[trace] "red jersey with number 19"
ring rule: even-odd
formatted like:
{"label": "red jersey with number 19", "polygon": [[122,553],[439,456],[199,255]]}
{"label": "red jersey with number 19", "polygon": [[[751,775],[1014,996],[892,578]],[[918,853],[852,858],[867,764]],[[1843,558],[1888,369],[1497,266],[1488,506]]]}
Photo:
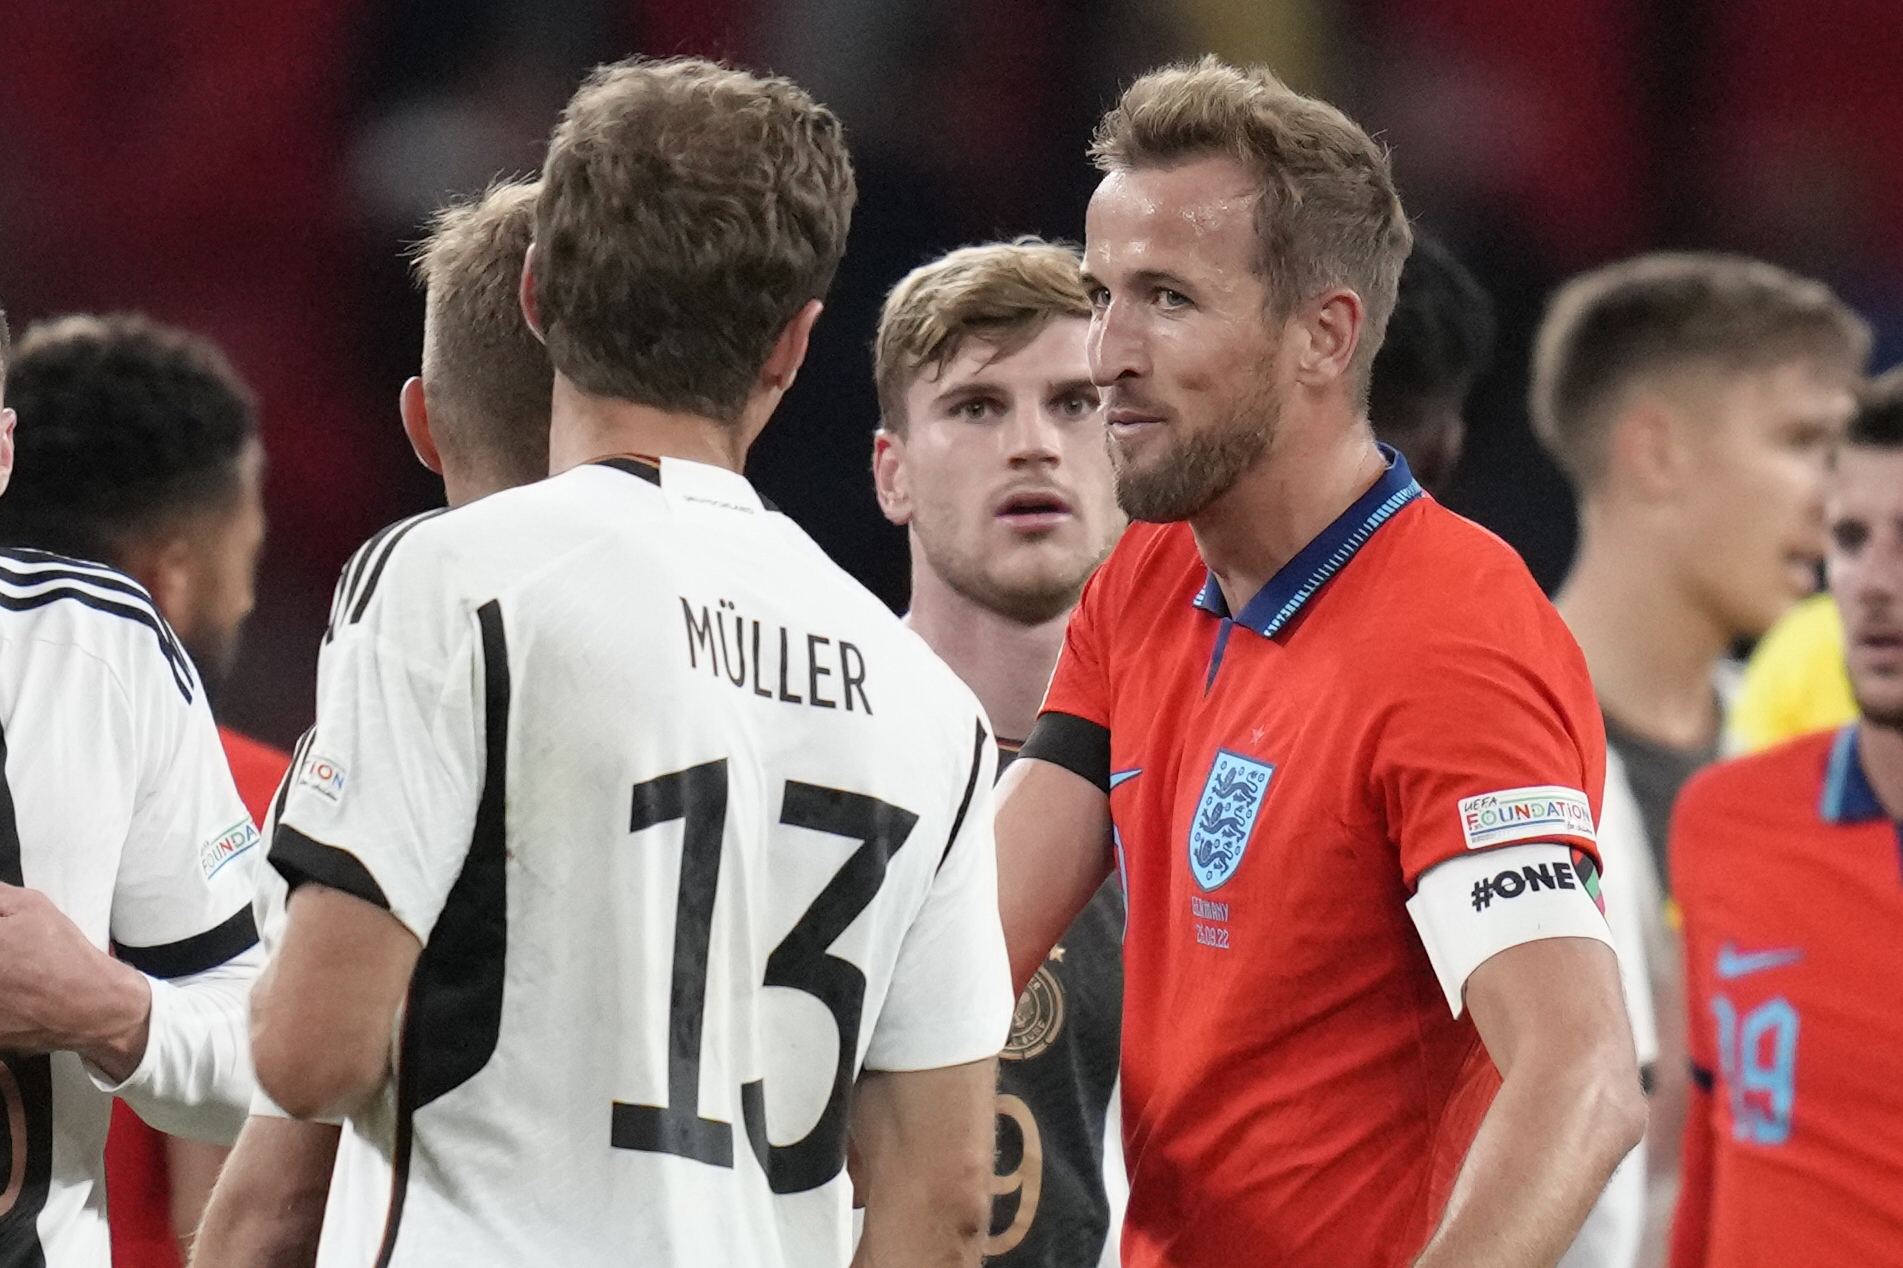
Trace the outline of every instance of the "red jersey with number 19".
{"label": "red jersey with number 19", "polygon": [[[1128,891],[1123,1119],[1131,1184],[1122,1262],[1134,1268],[1231,1264],[1238,1252],[1280,1268],[1367,1268],[1411,1262],[1433,1229],[1499,1079],[1459,999],[1466,972],[1451,967],[1473,930],[1507,929],[1483,955],[1538,936],[1605,937],[1596,894],[1593,826],[1603,779],[1603,732],[1582,656],[1511,548],[1425,497],[1396,456],[1382,479],[1283,569],[1233,620],[1185,525],[1134,525],[1086,589],[1026,756],[1081,769],[1078,754],[1109,748],[1105,778]],[[1430,916],[1411,895],[1434,868],[1459,886]]]}

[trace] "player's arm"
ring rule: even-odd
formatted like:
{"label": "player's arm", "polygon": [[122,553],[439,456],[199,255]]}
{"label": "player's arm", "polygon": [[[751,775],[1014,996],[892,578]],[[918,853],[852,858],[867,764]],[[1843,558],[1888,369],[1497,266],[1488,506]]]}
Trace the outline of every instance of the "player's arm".
{"label": "player's arm", "polygon": [[283,943],[256,986],[252,1008],[253,1057],[262,1089],[295,1118],[347,1115],[377,1091],[391,1069],[394,1025],[422,945],[415,935],[387,909],[341,890],[311,881],[291,894]]}
{"label": "player's arm", "polygon": [[1015,991],[1022,991],[1050,951],[1104,881],[1113,866],[1108,795],[1108,732],[1069,715],[1048,713],[1041,716],[1023,754],[1006,771],[1000,784],[996,828],[1000,905]]}
{"label": "player's arm", "polygon": [[989,1221],[997,1061],[988,1059],[947,1068],[898,1072],[868,1071],[859,1079],[852,1109],[852,1140],[857,1162],[854,1174],[866,1207],[863,1233],[853,1260],[854,1268],[976,1266]]}
{"label": "player's arm", "polygon": [[1469,1151],[1440,1227],[1416,1262],[1416,1268],[1528,1268],[1557,1263],[1618,1163],[1644,1135],[1646,1112],[1613,950],[1605,942],[1577,936],[1526,941],[1498,952],[1473,971],[1466,981],[1465,1003],[1504,1081]]}
{"label": "player's arm", "polygon": [[248,1120],[219,1177],[199,1231],[191,1268],[307,1268],[314,1263],[341,1129],[334,1124],[256,1115]]}

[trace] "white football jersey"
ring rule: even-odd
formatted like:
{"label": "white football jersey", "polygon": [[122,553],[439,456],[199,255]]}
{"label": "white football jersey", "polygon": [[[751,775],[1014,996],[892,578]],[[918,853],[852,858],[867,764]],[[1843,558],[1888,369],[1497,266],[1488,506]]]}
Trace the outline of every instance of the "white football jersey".
{"label": "white football jersey", "polygon": [[[197,673],[143,589],[114,570],[36,551],[0,548],[0,882],[40,890],[96,944],[157,979],[181,979],[215,969],[247,951],[256,941],[250,904],[259,835],[238,796]],[[0,1078],[10,1145],[0,1155],[0,1264],[104,1268],[110,1260],[102,1161],[112,1097],[73,1053],[5,1055]],[[240,1019],[221,1040],[234,1049],[243,1043]],[[226,1107],[224,1126],[234,1132],[242,1108]],[[159,1029],[160,988],[154,987],[154,1035]],[[189,1113],[173,1129],[195,1125]]]}
{"label": "white football jersey", "polygon": [[696,463],[615,458],[390,533],[340,594],[312,738],[300,750],[270,854],[292,885],[313,879],[387,908],[424,943],[403,1019],[395,1086],[345,1134],[319,1261],[326,1264],[844,1266],[851,1255],[850,1182],[844,1171],[850,1091],[861,1069],[928,1070],[987,1058],[1004,1044],[1013,1008],[997,904],[990,804],[995,755],[978,701],[922,643],[737,475]]}

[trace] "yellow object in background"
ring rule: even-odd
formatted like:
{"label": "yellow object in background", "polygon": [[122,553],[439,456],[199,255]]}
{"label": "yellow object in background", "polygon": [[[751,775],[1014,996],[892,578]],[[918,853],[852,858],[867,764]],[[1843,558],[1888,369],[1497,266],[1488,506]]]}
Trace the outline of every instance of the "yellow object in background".
{"label": "yellow object in background", "polygon": [[1739,691],[1732,702],[1728,720],[1731,747],[1740,752],[1755,751],[1807,733],[1843,725],[1856,717],[1856,708],[1844,666],[1842,624],[1831,596],[1820,593],[1794,607],[1760,641],[1747,664]]}

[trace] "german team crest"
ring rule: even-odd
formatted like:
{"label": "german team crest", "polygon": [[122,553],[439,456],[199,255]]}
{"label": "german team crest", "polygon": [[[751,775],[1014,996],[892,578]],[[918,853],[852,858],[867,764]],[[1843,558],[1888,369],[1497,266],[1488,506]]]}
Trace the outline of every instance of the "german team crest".
{"label": "german team crest", "polygon": [[1207,892],[1225,884],[1238,868],[1275,767],[1224,749],[1217,751],[1190,826],[1188,845],[1190,870],[1198,885]]}

